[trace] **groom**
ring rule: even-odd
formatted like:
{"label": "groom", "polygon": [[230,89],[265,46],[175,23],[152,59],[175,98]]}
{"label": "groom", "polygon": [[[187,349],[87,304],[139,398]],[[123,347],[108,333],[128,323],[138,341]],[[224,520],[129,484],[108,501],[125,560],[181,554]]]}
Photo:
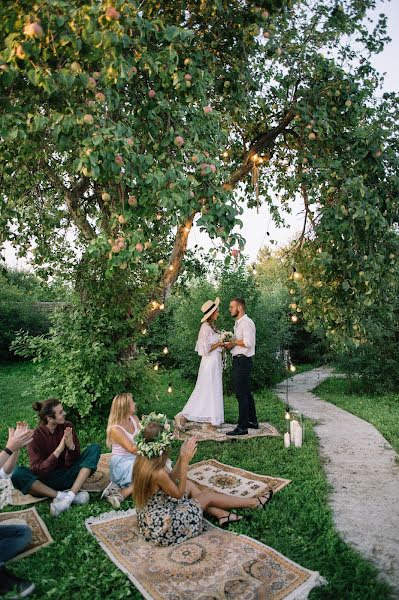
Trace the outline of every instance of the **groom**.
{"label": "groom", "polygon": [[231,300],[229,308],[230,314],[236,320],[234,329],[235,341],[225,343],[225,347],[231,350],[233,358],[233,382],[235,391],[239,405],[239,419],[237,427],[233,430],[226,433],[226,435],[248,435],[248,428],[259,429],[254,400],[250,390],[250,375],[253,364],[253,356],[255,355],[256,335],[256,330],[254,322],[248,317],[245,311],[245,301],[241,298],[236,297]]}

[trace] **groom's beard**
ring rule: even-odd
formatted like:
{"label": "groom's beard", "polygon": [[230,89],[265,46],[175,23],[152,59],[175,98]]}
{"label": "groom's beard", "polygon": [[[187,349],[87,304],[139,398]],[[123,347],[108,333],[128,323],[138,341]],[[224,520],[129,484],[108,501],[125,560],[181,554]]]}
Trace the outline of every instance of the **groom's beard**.
{"label": "groom's beard", "polygon": [[237,309],[236,311],[233,315],[232,314],[233,318],[237,318],[238,314],[239,316],[239,312]]}

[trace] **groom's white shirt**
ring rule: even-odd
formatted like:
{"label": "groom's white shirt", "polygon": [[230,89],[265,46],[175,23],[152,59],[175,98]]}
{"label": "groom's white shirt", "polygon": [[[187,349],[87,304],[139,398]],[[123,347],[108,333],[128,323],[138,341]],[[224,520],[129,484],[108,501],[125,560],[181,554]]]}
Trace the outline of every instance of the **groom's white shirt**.
{"label": "groom's white shirt", "polygon": [[254,322],[249,318],[247,314],[244,314],[240,319],[236,320],[234,328],[234,335],[237,340],[243,340],[246,348],[239,346],[234,346],[231,350],[232,357],[240,354],[249,357],[255,356],[256,336],[256,328]]}

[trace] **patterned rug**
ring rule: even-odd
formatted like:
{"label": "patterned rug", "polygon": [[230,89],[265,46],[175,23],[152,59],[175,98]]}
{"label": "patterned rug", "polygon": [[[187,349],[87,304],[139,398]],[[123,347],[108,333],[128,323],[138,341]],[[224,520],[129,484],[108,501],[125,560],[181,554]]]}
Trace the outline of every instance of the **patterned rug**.
{"label": "patterned rug", "polygon": [[248,537],[223,530],[208,523],[208,530],[197,537],[180,544],[168,547],[158,547],[142,540],[138,533],[137,522],[134,508],[124,512],[112,512],[86,521],[86,526],[115,565],[124,572],[144,597],[149,600],[190,600],[199,599],[206,600],[294,600],[305,599],[312,588],[326,582],[317,572],[305,569],[269,547]]}
{"label": "patterned rug", "polygon": [[274,493],[278,492],[290,483],[290,480],[262,475],[260,475],[235,467],[229,466],[212,459],[194,463],[189,467],[188,478],[199,486],[201,489],[206,488],[229,495],[243,497],[258,497],[265,493],[266,490],[272,489]]}
{"label": "patterned rug", "polygon": [[174,434],[175,438],[182,441],[188,439],[194,434],[198,437],[198,441],[213,441],[224,442],[232,440],[246,440],[250,438],[261,437],[273,437],[280,436],[280,434],[276,428],[268,423],[267,422],[259,423],[259,429],[249,429],[248,435],[240,436],[227,436],[225,433],[232,430],[237,426],[232,424],[223,424],[219,427],[218,427],[216,432],[204,430],[201,423],[188,422],[186,426],[186,432],[181,432],[175,427]]}
{"label": "patterned rug", "polygon": [[112,455],[111,453],[100,454],[100,459],[95,473],[89,477],[85,484],[83,485],[82,489],[91,492],[102,492],[107,486],[110,482],[109,467],[110,460]]}
{"label": "patterned rug", "polygon": [[18,560],[33,553],[54,542],[45,524],[37,512],[36,507],[32,507],[23,510],[5,513],[0,513],[0,525],[14,522],[25,522],[32,530],[33,536],[32,541],[23,553],[20,554],[11,560]]}
{"label": "patterned rug", "polygon": [[[105,454],[101,454],[96,472],[92,475],[89,478],[83,486],[82,489],[90,492],[102,492],[109,483],[110,482],[109,473],[109,464],[111,456],[111,452]],[[8,497],[5,503],[14,506],[20,506],[27,505],[46,500],[48,498],[35,497],[28,494],[24,495],[20,491],[15,489],[10,482],[8,488]]]}

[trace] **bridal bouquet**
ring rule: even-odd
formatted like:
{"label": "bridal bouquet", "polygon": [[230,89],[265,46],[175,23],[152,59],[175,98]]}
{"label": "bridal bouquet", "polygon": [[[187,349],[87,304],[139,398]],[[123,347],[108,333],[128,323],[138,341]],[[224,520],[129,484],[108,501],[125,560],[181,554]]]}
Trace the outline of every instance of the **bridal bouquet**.
{"label": "bridal bouquet", "polygon": [[[232,341],[236,338],[235,337],[233,333],[229,331],[222,330],[220,333],[219,341],[223,343]],[[223,348],[222,351],[222,368],[226,370],[227,364],[227,352],[225,348]]]}
{"label": "bridal bouquet", "polygon": [[220,332],[220,336],[219,340],[223,343],[233,341],[235,338],[234,334],[232,332],[223,330]]}

